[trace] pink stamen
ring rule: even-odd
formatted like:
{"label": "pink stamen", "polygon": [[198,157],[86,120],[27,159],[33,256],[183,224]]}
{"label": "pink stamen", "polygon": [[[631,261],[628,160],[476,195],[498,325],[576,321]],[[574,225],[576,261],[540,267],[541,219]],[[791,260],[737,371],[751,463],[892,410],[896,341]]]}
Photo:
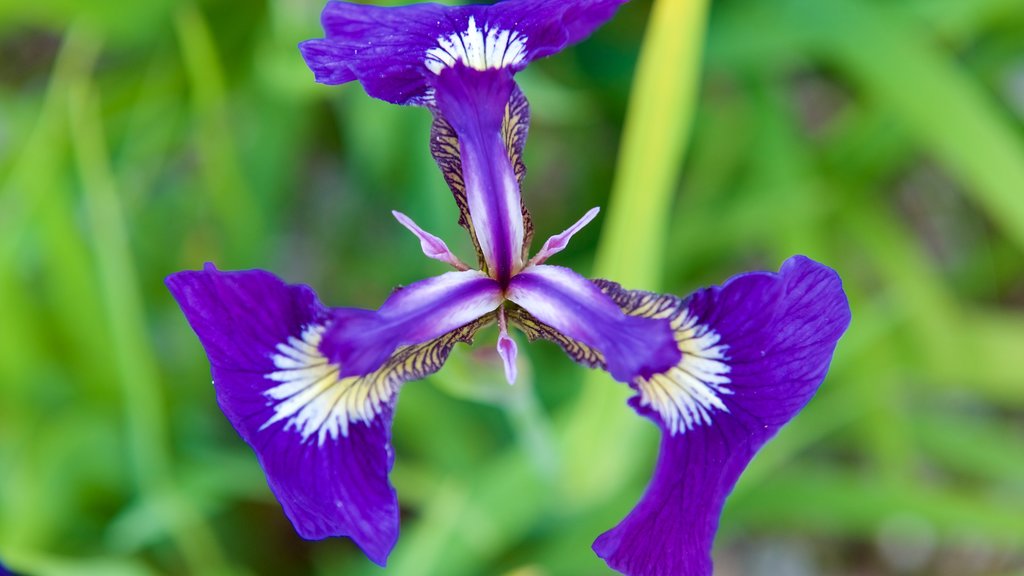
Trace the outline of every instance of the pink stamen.
{"label": "pink stamen", "polygon": [[504,363],[505,374],[507,380],[510,385],[514,384],[517,377],[517,367],[516,362],[518,350],[517,345],[508,333],[504,307],[499,310],[498,316],[499,328],[499,335],[497,343],[497,350]]}
{"label": "pink stamen", "polygon": [[392,210],[392,213],[396,220],[416,236],[420,241],[421,248],[423,252],[427,257],[444,262],[461,271],[471,269],[465,264],[457,257],[453,254],[442,239],[427,232],[420,227],[407,216],[400,212]]}
{"label": "pink stamen", "polygon": [[529,264],[534,265],[542,263],[552,256],[563,250],[567,246],[570,239],[580,230],[596,217],[601,208],[595,207],[590,210],[573,225],[561,233],[553,236],[549,238],[535,256],[530,260]]}

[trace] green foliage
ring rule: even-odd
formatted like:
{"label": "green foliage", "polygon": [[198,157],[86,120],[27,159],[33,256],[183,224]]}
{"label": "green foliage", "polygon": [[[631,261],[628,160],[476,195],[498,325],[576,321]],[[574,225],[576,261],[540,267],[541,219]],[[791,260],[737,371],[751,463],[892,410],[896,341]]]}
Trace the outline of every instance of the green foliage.
{"label": "green foliage", "polygon": [[[805,253],[838,269],[850,296],[855,318],[819,396],[754,462],[727,506],[717,553],[724,571],[755,574],[758,543],[802,542],[816,572],[947,574],[992,574],[1024,569],[1024,378],[1018,364],[1024,347],[1024,6],[1017,0],[721,0],[717,3],[635,0],[591,40],[520,74],[534,110],[524,192],[541,237],[559,231],[594,204],[606,207],[596,225],[580,234],[560,260],[634,286],[683,293],[749,268],[773,269],[792,253]],[[377,306],[392,287],[438,271],[388,213],[400,208],[465,255],[469,248],[427,147],[428,113],[371,101],[357,87],[315,86],[294,45],[318,34],[319,2],[42,2],[0,2],[0,510],[0,559],[29,574],[381,574],[346,540],[303,542],[294,533],[268,491],[255,460],[216,408],[203,352],[162,284],[164,275],[213,260],[222,268],[260,267],[314,286],[329,305]],[[598,574],[606,571],[588,544],[627,512],[640,494],[653,462],[657,431],[626,408],[627,389],[577,368],[550,345],[523,346],[527,360],[516,388],[507,388],[487,331],[473,349],[459,346],[444,371],[403,391],[395,427],[395,482],[403,502],[403,531],[388,574]],[[927,552],[915,565],[891,551],[916,547]]]}

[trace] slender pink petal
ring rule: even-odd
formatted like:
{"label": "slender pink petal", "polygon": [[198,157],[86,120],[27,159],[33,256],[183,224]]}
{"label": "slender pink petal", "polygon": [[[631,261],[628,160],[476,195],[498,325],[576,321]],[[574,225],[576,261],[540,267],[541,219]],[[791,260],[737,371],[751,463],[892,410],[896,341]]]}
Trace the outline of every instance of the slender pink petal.
{"label": "slender pink petal", "polygon": [[358,80],[369,95],[397,104],[425,104],[429,102],[429,85],[426,75],[458,61],[479,68],[500,68],[517,73],[532,60],[550,55],[582,40],[611,17],[624,0],[511,0],[489,5],[447,6],[424,2],[401,7],[385,7],[333,1],[327,3],[321,17],[325,37],[300,43],[299,50],[319,83],[338,84]]}
{"label": "slender pink petal", "polygon": [[497,350],[504,363],[505,374],[507,380],[510,385],[514,384],[517,377],[517,367],[516,363],[518,351],[517,345],[508,333],[505,312],[503,308],[498,312],[499,330],[499,335],[497,345]]}
{"label": "slender pink petal", "polygon": [[561,233],[553,236],[549,238],[535,256],[530,260],[530,264],[541,264],[552,256],[563,250],[573,236],[595,218],[600,211],[600,207],[594,207],[583,216],[573,225]]}
{"label": "slender pink petal", "polygon": [[417,225],[411,218],[400,212],[392,210],[392,214],[397,220],[420,240],[421,249],[427,257],[444,262],[459,270],[465,271],[470,268],[453,254],[443,240],[427,232]]}

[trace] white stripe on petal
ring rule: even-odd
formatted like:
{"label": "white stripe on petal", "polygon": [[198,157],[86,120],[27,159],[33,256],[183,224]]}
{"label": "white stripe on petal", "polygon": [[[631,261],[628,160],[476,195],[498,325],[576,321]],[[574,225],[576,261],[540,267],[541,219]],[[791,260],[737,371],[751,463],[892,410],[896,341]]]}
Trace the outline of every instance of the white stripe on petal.
{"label": "white stripe on petal", "polygon": [[465,32],[437,37],[437,46],[427,50],[425,56],[425,66],[436,74],[458,62],[475,69],[480,70],[503,68],[521,63],[526,58],[526,45],[527,37],[517,32],[499,28],[478,27],[474,17],[470,15]]}
{"label": "white stripe on petal", "polygon": [[706,326],[698,324],[696,318],[690,315],[688,311],[682,310],[671,322],[682,357],[678,364],[665,372],[653,376],[647,379],[637,379],[636,383],[640,394],[640,405],[649,407],[659,414],[671,435],[679,434],[701,425],[710,425],[715,411],[730,412],[721,397],[734,393],[727,386],[731,381],[728,375],[731,369],[728,363],[727,345],[719,343],[720,335]]}
{"label": "white stripe on petal", "polygon": [[319,351],[318,346],[326,329],[325,325],[312,324],[304,328],[300,338],[290,337],[286,343],[279,343],[276,348],[278,353],[272,356],[276,371],[266,374],[265,378],[278,384],[263,393],[268,398],[267,405],[273,407],[275,414],[262,425],[261,430],[281,421],[285,421],[284,430],[298,433],[304,442],[315,437],[320,446],[327,438],[336,439],[340,436],[347,436],[349,423],[362,422],[368,423],[379,414],[386,402],[390,401],[397,389],[394,379],[381,377],[376,374],[338,379],[339,366],[330,363]]}

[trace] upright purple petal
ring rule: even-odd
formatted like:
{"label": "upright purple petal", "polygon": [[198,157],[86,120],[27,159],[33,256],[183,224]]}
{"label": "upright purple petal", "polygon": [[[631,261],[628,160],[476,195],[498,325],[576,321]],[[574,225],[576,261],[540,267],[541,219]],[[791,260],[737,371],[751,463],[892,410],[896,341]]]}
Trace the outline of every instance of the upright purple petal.
{"label": "upright purple petal", "polygon": [[423,343],[468,324],[494,311],[503,300],[500,288],[496,282],[479,271],[469,270],[442,274],[395,290],[377,311],[349,308],[334,309],[331,315],[334,323],[324,336],[319,348],[329,361],[341,367],[340,377],[369,373],[378,369],[399,347]]}
{"label": "upright purple petal", "polygon": [[[431,152],[452,192],[459,211],[459,224],[469,232],[471,240],[476,250],[480,267],[486,267],[487,263],[477,237],[476,229],[471,216],[462,162],[460,137],[435,104],[432,108],[434,119],[431,129],[430,146]],[[517,183],[521,185],[526,170],[522,155],[527,136],[530,115],[528,102],[518,87],[513,87],[512,93],[506,106],[501,124],[502,139]],[[520,198],[520,205],[523,233],[521,261],[528,257],[529,246],[533,235],[533,225],[528,211]],[[495,191],[518,195],[518,188],[508,187]],[[493,171],[504,170],[504,164],[493,167]],[[517,220],[511,220],[509,225],[519,226]]]}
{"label": "upright purple petal", "polygon": [[499,282],[504,283],[523,266],[525,228],[519,184],[504,141],[503,124],[506,109],[515,87],[510,73],[502,70],[479,71],[459,64],[443,71],[432,80],[438,112],[451,125],[458,139],[467,206],[474,231],[487,267]]}
{"label": "upright purple petal", "polygon": [[350,536],[374,562],[383,565],[398,536],[399,513],[395,492],[387,478],[394,461],[389,434],[395,398],[401,384],[439,370],[456,341],[468,341],[479,326],[494,319],[492,314],[429,341],[400,349],[375,371],[345,378],[320,350],[322,336],[339,322],[307,286],[288,285],[266,271],[221,272],[209,266],[206,270],[180,272],[167,278],[167,284],[208,354],[219,406],[240,435],[254,450],[275,495],[302,538],[314,539],[336,536]]}
{"label": "upright purple petal", "polygon": [[326,37],[300,43],[300,51],[319,83],[338,84],[358,79],[369,95],[397,104],[423,104],[428,101],[426,76],[458,62],[480,70],[502,68],[515,73],[532,60],[555,53],[572,43],[580,41],[611,17],[624,0],[509,0],[493,5],[456,6],[450,7],[433,4],[415,4],[403,7],[389,8],[332,1],[326,5],[321,18]]}
{"label": "upright purple petal", "polygon": [[629,314],[670,316],[682,358],[673,369],[634,382],[639,394],[630,401],[636,410],[658,423],[663,432],[659,457],[652,480],[638,505],[619,525],[597,538],[593,549],[615,569],[634,576],[710,575],[712,571],[710,552],[724,500],[757,450],[800,410],[816,392],[827,371],[835,346],[850,322],[850,309],[835,271],[799,255],[786,261],[778,274],[754,273],[737,276],[722,286],[700,290],[685,300],[642,292],[629,292],[608,281],[599,284]]}
{"label": "upright purple petal", "polygon": [[547,265],[529,266],[511,280],[507,297],[541,322],[571,339],[598,351],[603,357],[606,369],[617,380],[627,382],[664,371],[677,363],[681,357],[668,320],[628,316],[606,295],[588,280],[567,268]]}
{"label": "upright purple petal", "polygon": [[629,0],[510,0],[495,4],[489,8],[488,24],[493,27],[516,30],[526,37],[526,47],[527,61],[532,61],[558,52],[570,45],[580,42],[591,34],[599,27],[612,18],[618,8]]}

